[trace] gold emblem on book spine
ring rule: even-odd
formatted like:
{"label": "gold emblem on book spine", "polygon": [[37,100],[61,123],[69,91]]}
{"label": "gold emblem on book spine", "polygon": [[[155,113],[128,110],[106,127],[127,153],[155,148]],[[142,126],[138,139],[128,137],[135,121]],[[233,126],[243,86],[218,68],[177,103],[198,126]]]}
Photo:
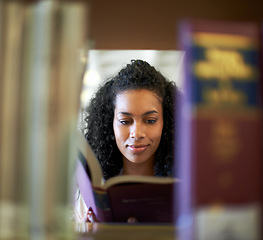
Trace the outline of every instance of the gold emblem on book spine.
{"label": "gold emblem on book spine", "polygon": [[[204,103],[215,104],[226,104],[243,105],[247,103],[247,97],[245,93],[240,90],[234,88],[232,82],[233,80],[241,82],[246,82],[255,81],[257,73],[257,71],[254,67],[249,64],[245,62],[244,56],[242,54],[238,49],[248,49],[251,44],[242,38],[240,41],[239,48],[228,48],[224,41],[226,36],[221,36],[223,46],[220,46],[220,42],[218,38],[217,41],[218,44],[212,45],[206,39],[207,46],[204,52],[205,60],[201,60],[196,62],[194,66],[194,72],[197,77],[202,81],[217,81],[217,87],[213,87],[209,86],[203,87],[202,92],[202,99]],[[211,40],[211,35],[206,35],[207,38]],[[201,42],[197,42],[198,46],[202,46]],[[202,36],[202,40],[204,40],[206,36]],[[239,39],[235,36],[235,40]],[[228,40],[232,39],[228,37]]]}

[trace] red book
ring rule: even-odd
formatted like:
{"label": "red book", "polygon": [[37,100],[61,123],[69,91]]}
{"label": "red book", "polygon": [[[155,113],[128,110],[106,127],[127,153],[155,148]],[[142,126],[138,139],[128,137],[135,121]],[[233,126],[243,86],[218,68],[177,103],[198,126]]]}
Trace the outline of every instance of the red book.
{"label": "red book", "polygon": [[169,223],[174,222],[174,218],[173,211],[175,202],[174,199],[174,189],[177,184],[178,180],[174,178],[170,177],[140,176],[124,175],[116,176],[104,181],[100,164],[82,133],[78,132],[78,159],[76,171],[76,177],[78,186],[87,207],[91,207],[95,213],[99,222],[127,222],[129,217],[135,217],[139,223]]}
{"label": "red book", "polygon": [[185,53],[185,63],[183,96],[180,102],[178,120],[178,176],[182,181],[179,187],[178,224],[183,231],[178,234],[184,239],[231,239],[261,239],[262,203],[262,177],[263,173],[262,162],[262,127],[260,81],[260,28],[256,23],[240,22],[231,22],[200,20],[182,21],[179,25],[179,35],[181,46]]}

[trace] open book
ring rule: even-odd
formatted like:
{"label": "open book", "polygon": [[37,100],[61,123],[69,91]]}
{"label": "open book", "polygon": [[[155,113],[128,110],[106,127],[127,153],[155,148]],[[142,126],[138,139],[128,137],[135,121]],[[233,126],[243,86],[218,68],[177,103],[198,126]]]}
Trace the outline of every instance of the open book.
{"label": "open book", "polygon": [[140,222],[174,222],[173,216],[175,204],[174,188],[178,181],[177,179],[169,177],[139,176],[121,175],[113,177],[104,182],[100,164],[87,141],[82,133],[78,131],[78,156],[76,172],[77,183],[81,194],[87,207],[91,206],[99,221],[106,222],[127,222],[128,217],[135,217]]}

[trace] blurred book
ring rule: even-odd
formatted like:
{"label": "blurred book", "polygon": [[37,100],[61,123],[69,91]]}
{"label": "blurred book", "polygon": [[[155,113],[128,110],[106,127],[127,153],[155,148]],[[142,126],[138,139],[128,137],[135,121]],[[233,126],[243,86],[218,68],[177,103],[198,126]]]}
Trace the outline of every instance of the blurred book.
{"label": "blurred book", "polygon": [[[71,190],[74,161],[74,134],[77,127],[80,94],[83,75],[82,70],[81,53],[87,51],[88,11],[88,4],[84,1],[55,1],[42,0],[38,1],[4,1],[0,3],[0,35],[0,75],[1,87],[0,120],[1,124],[0,139],[1,156],[0,161],[0,176],[1,180],[0,191],[0,238],[9,237],[13,239],[19,238],[21,233],[28,238],[33,238],[65,237],[70,235],[74,225],[71,220]],[[19,213],[22,207],[23,214]]]}
{"label": "blurred book", "polygon": [[20,104],[22,96],[21,89],[23,85],[21,78],[22,63],[21,58],[22,58],[23,26],[23,18],[24,4],[19,1],[1,1],[0,6],[0,15],[1,19],[0,24],[0,238],[13,236],[15,230],[17,238],[27,234],[28,220],[28,211],[25,197],[27,181],[25,175],[27,169],[24,160],[21,156],[20,148],[21,126],[22,107]]}
{"label": "blurred book", "polygon": [[[260,29],[258,24],[250,22],[240,22],[201,20],[186,20],[179,23],[179,40],[182,49],[186,52],[185,59],[183,96],[179,104],[178,126],[178,176],[182,181],[181,188],[178,193],[178,212],[178,227],[183,230],[179,233],[180,239],[255,239],[261,239],[262,215],[262,140],[261,91],[260,72],[262,66],[260,60],[261,49],[260,42]],[[213,228],[209,227],[212,223],[217,225]]]}

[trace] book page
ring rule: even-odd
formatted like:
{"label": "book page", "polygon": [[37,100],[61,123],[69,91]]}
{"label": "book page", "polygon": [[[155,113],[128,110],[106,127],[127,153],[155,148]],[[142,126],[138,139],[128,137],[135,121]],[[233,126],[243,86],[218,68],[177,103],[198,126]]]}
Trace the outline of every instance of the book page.
{"label": "book page", "polygon": [[97,211],[95,201],[93,195],[93,190],[91,181],[88,175],[87,174],[85,169],[80,161],[77,161],[76,172],[76,177],[78,186],[81,194],[87,207],[91,207],[96,215],[97,215]]}
{"label": "book page", "polygon": [[179,179],[174,178],[170,177],[165,177],[147,176],[128,175],[119,175],[121,176],[116,176],[109,179],[105,182],[103,188],[105,189],[110,187],[114,185],[120,184],[131,183],[143,183],[162,184],[167,184],[179,182]]}
{"label": "book page", "polygon": [[[82,157],[84,157],[84,162],[86,159],[86,163],[90,172],[91,176],[91,181],[93,186],[96,187],[101,187],[101,186],[103,182],[103,177],[101,167],[99,162],[91,148],[82,132],[78,131],[77,136],[78,149],[81,153]],[[86,164],[82,162],[82,164],[84,164],[85,165]]]}

